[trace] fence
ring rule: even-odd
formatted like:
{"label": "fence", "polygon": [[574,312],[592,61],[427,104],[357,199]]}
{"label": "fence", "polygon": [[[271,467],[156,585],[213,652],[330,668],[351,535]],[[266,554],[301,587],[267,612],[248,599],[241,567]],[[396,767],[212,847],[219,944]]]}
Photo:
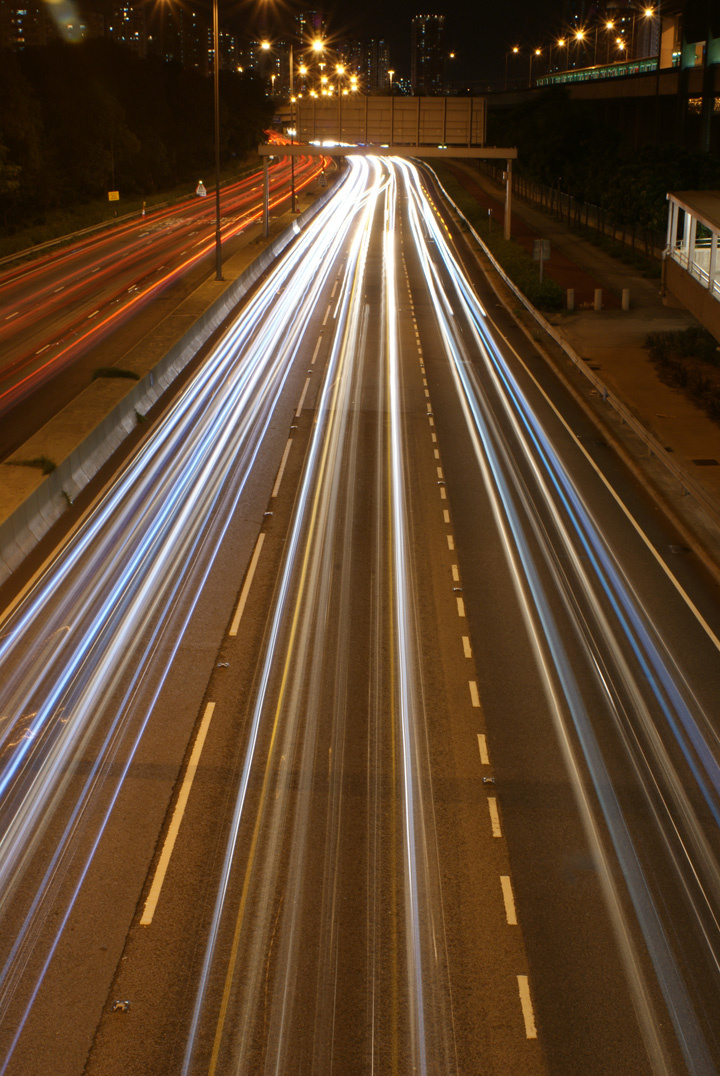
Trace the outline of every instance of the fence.
{"label": "fence", "polygon": [[[627,245],[632,249],[642,251],[646,256],[660,259],[665,247],[665,235],[633,224],[615,222],[607,209],[575,198],[570,194],[561,191],[559,181],[556,186],[546,186],[527,179],[514,173],[512,179],[513,196],[540,207],[571,226],[591,228],[610,238]],[[490,162],[481,162],[480,167],[496,182],[505,186],[501,167]]]}

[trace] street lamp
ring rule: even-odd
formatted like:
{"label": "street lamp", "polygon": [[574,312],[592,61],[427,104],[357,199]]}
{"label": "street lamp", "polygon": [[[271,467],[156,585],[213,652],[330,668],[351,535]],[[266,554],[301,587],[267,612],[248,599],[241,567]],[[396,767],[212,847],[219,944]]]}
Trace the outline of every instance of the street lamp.
{"label": "street lamp", "polygon": [[519,52],[519,46],[513,46],[510,51],[506,52],[505,61],[505,82],[504,87],[506,91],[508,87],[508,63],[510,55],[517,55]]}
{"label": "street lamp", "polygon": [[575,40],[580,46],[584,43],[586,35],[585,31],[581,29],[581,30],[576,31],[575,35]]}
{"label": "street lamp", "polygon": [[218,0],[213,0],[212,10],[213,16],[213,48],[214,52],[213,77],[214,103],[214,135],[215,145],[216,213],[215,245],[216,251],[216,281],[222,281],[221,217],[220,194],[220,140],[219,117],[219,33]]}
{"label": "street lamp", "polygon": [[534,50],[530,50],[529,61],[529,73],[528,88],[532,88],[532,74],[533,58],[542,56],[542,51],[539,47]]}
{"label": "street lamp", "polygon": [[391,97],[393,93],[393,78],[395,74],[395,69],[389,69],[388,72],[390,89],[390,93]]}

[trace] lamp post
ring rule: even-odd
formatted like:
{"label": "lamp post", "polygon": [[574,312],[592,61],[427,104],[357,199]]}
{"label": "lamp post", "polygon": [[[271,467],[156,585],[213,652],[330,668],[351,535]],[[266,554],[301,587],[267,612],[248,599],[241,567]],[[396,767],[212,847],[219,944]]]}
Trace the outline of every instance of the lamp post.
{"label": "lamp post", "polygon": [[513,46],[512,49],[506,52],[505,61],[505,76],[504,87],[506,91],[508,87],[508,63],[510,55],[517,55],[519,52],[519,46]]}
{"label": "lamp post", "polygon": [[575,41],[581,46],[583,45],[586,37],[585,30],[578,30],[575,34]]}
{"label": "lamp post", "polygon": [[214,132],[215,148],[216,216],[215,244],[216,252],[216,281],[222,281],[221,219],[220,194],[220,139],[219,116],[219,35],[218,0],[213,0],[213,38],[214,60],[213,82],[214,94]]}
{"label": "lamp post", "polygon": [[532,74],[533,58],[542,56],[542,51],[539,47],[535,49],[530,51],[529,60],[529,71],[528,88],[532,88]]}

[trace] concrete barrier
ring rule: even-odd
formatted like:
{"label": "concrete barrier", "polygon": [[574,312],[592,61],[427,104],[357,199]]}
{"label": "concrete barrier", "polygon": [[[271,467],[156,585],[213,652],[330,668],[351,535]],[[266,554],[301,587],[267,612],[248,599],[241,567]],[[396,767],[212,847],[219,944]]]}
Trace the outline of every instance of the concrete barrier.
{"label": "concrete barrier", "polygon": [[223,293],[148,373],[131,390],[82,442],[0,526],[0,584],[11,575],[122,443],[137,428],[137,414],[144,415],[163,394],[189,362],[271,264],[301,232],[344,182],[347,173],[341,173],[336,183],[330,186],[281,233]]}

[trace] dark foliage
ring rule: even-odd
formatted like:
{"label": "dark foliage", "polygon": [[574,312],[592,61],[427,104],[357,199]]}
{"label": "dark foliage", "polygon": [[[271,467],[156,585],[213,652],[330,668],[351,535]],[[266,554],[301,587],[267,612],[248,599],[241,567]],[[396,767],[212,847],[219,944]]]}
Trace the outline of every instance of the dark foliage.
{"label": "dark foliage", "polygon": [[[211,175],[214,169],[213,80],[158,60],[140,58],[107,40],[91,40],[75,46],[58,42],[17,55],[5,51],[0,60],[0,223],[7,228],[33,222],[49,210],[76,205],[104,196],[108,190],[119,189],[126,195],[143,195]],[[220,84],[221,166],[243,158],[260,140],[273,112],[262,83],[252,77],[221,73]]]}
{"label": "dark foliage", "polygon": [[617,131],[598,123],[591,106],[587,102],[572,100],[564,88],[554,86],[513,110],[489,112],[488,139],[490,144],[518,146],[517,170],[520,175],[545,185],[558,185],[577,200],[604,207],[615,225],[633,224],[649,230],[664,231],[667,219],[667,191],[720,188],[720,157],[686,149],[673,144],[647,145],[636,151],[624,147]]}
{"label": "dark foliage", "polygon": [[646,344],[663,380],[682,389],[716,421],[720,421],[720,347],[714,337],[703,328],[689,328],[683,331],[656,332],[648,335]]}

